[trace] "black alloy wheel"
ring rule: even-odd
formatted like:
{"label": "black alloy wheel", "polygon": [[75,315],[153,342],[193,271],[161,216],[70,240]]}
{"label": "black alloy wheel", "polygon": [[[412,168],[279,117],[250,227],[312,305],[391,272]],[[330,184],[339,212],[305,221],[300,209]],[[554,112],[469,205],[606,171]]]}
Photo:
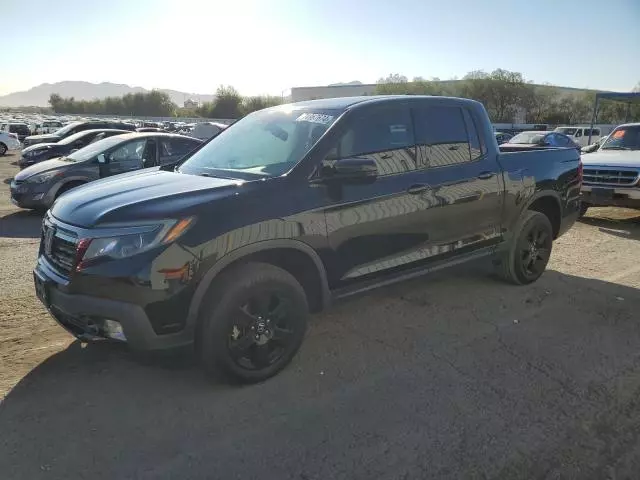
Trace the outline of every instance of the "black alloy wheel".
{"label": "black alloy wheel", "polygon": [[553,229],[549,218],[541,212],[527,210],[523,213],[520,220],[514,229],[512,238],[507,247],[498,253],[495,261],[500,276],[511,283],[519,285],[530,284],[539,278],[545,270],[551,254],[553,241]]}
{"label": "black alloy wheel", "polygon": [[292,311],[288,299],[276,292],[264,291],[253,296],[243,305],[239,307],[231,323],[227,345],[230,356],[238,367],[250,370],[260,370],[268,367],[278,362],[291,347],[294,337],[294,327],[291,321]]}
{"label": "black alloy wheel", "polygon": [[551,255],[552,237],[545,224],[541,222],[531,222],[528,226],[527,230],[520,240],[518,248],[521,265],[520,266],[521,270],[527,278],[537,279],[544,271]]}
{"label": "black alloy wheel", "polygon": [[200,324],[195,338],[198,354],[205,369],[213,376],[243,383],[254,383],[262,381],[276,374],[290,363],[301,345],[305,335],[309,312],[305,291],[296,278],[287,271],[274,265],[260,262],[251,262],[236,266],[222,273],[211,285],[207,302],[201,309]]}

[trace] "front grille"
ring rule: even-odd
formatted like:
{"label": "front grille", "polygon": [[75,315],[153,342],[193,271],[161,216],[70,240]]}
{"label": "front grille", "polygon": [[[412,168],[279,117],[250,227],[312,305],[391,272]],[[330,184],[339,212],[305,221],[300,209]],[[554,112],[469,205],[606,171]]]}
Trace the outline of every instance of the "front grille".
{"label": "front grille", "polygon": [[[41,245],[42,251],[46,259],[62,274],[68,275],[74,267],[75,261],[77,238],[75,238],[71,232],[67,232],[58,228],[53,224],[45,222],[43,226],[42,239]],[[47,238],[48,230],[55,229],[50,242],[50,249],[47,244]]]}
{"label": "front grille", "polygon": [[596,169],[591,168],[584,168],[584,183],[591,184],[615,186],[628,186],[633,185],[637,181],[639,173],[637,170]]}

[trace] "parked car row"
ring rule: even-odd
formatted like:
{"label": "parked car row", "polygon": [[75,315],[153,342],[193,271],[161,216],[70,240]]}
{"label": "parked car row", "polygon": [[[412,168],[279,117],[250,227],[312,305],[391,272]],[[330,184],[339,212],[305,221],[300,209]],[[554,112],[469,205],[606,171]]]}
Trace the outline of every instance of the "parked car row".
{"label": "parked car row", "polygon": [[104,138],[56,160],[45,161],[22,170],[11,184],[12,199],[21,206],[50,207],[44,218],[41,244],[34,273],[35,293],[59,324],[83,341],[104,337],[126,343],[134,350],[148,351],[192,346],[207,371],[247,383],[266,380],[288,365],[303,342],[310,312],[321,311],[336,299],[468,261],[490,258],[504,279],[516,284],[531,284],[544,273],[555,239],[569,229],[579,215],[582,172],[579,152],[573,148],[499,148],[484,106],[472,100],[437,97],[368,96],[318,100],[270,108],[252,113],[205,143],[190,137],[159,133],[131,133]]}
{"label": "parked car row", "polygon": [[22,208],[47,210],[60,195],[72,189],[101,178],[141,169],[173,163],[201,144],[200,140],[188,137],[163,133],[131,133],[121,130],[100,130],[96,129],[77,133],[56,144],[39,144],[25,149],[26,155],[22,160],[26,163],[45,156],[54,155],[59,158],[42,161],[26,168],[16,175],[10,185],[11,199],[13,203]]}
{"label": "parked car row", "polygon": [[25,147],[26,147],[40,143],[54,143],[82,131],[98,129],[118,129],[122,130],[133,131],[136,129],[135,125],[124,122],[98,121],[79,121],[77,122],[72,122],[50,134],[34,135],[26,137],[23,142]]}

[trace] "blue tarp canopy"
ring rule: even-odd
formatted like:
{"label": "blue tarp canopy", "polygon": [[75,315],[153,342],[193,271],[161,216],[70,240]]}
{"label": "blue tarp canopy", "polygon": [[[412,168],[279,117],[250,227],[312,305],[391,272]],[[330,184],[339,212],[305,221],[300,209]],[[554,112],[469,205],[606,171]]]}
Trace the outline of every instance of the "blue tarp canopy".
{"label": "blue tarp canopy", "polygon": [[596,123],[599,103],[601,99],[625,103],[629,105],[636,103],[640,103],[640,92],[631,92],[627,93],[619,92],[601,92],[596,94],[591,123],[588,144],[591,144],[591,132],[595,123]]}

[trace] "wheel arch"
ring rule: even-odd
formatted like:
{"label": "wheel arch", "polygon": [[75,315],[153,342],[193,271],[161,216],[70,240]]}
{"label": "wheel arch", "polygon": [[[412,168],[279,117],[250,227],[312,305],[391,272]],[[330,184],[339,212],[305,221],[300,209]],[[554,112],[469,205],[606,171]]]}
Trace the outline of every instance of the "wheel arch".
{"label": "wheel arch", "polygon": [[558,237],[560,231],[562,219],[562,203],[559,194],[554,191],[540,191],[532,196],[525,205],[520,215],[521,217],[527,210],[538,211],[548,217],[551,223],[553,230],[553,237],[554,239]]}
{"label": "wheel arch", "polygon": [[300,283],[305,291],[312,311],[321,311],[330,304],[331,295],[329,289],[326,270],[322,261],[316,251],[307,244],[298,240],[286,239],[279,239],[260,242],[242,247],[229,253],[216,262],[204,275],[198,284],[191,301],[187,317],[186,328],[195,328],[199,316],[201,307],[212,284],[221,273],[236,265],[252,261],[270,263],[291,273]]}

